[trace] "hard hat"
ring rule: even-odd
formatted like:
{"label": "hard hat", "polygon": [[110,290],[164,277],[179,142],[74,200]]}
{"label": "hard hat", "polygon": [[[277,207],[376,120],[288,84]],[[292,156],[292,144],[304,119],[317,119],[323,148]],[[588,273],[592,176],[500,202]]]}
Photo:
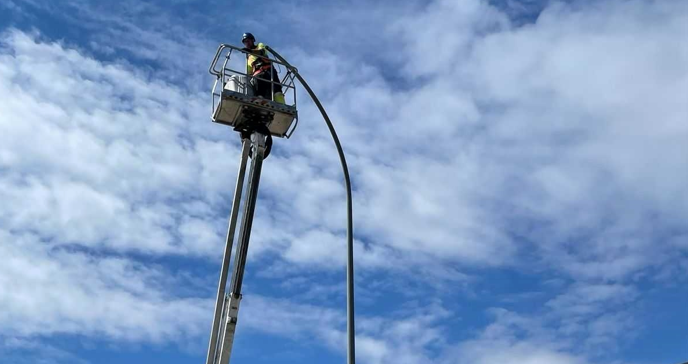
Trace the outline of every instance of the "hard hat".
{"label": "hard hat", "polygon": [[248,33],[244,33],[242,37],[242,42],[246,40],[246,39],[250,39],[254,41],[255,41],[255,36],[254,38],[253,34],[246,32]]}

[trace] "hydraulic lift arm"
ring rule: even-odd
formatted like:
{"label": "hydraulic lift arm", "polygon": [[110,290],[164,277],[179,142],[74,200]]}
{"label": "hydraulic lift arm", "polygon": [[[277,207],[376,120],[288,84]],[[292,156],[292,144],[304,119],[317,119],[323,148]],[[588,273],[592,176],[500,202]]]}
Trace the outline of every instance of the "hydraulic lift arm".
{"label": "hydraulic lift arm", "polygon": [[[228,364],[231,353],[242,295],[241,292],[254,213],[257,199],[259,183],[266,146],[266,135],[259,132],[253,132],[250,137],[250,141],[244,137],[242,141],[243,145],[239,176],[237,182],[232,213],[230,217],[230,226],[228,232],[227,243],[222,268],[215,310],[215,315],[207,359],[207,364]],[[237,220],[239,203],[244,181],[244,174],[249,146],[252,151],[252,160],[249,172],[248,187],[247,195],[244,202],[240,233],[238,240],[229,295],[225,296],[225,288],[230,262],[232,241]]]}

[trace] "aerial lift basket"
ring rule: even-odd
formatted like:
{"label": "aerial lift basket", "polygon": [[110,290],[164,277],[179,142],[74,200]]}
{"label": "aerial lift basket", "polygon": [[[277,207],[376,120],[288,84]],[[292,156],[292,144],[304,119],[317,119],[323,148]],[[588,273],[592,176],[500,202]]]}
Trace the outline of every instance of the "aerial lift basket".
{"label": "aerial lift basket", "polygon": [[268,82],[272,84],[279,84],[285,97],[285,103],[275,102],[274,87],[270,87],[272,96],[268,99],[255,95],[251,83],[256,81],[256,77],[246,73],[246,58],[249,53],[243,49],[227,44],[221,44],[217,50],[209,71],[216,77],[212,92],[212,118],[214,122],[231,126],[238,130],[250,127],[249,124],[258,120],[265,124],[273,137],[290,138],[298,123],[298,117],[296,103],[295,72],[289,66],[277,60],[270,59],[271,66],[284,70],[285,74],[277,81],[262,79],[258,82]]}

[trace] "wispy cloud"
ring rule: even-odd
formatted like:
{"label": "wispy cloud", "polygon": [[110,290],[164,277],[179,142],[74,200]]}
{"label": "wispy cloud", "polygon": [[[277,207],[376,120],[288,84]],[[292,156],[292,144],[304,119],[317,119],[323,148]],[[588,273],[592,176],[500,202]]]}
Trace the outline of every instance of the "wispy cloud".
{"label": "wispy cloud", "polygon": [[32,340],[13,338],[8,338],[0,337],[0,357],[13,363],[21,364],[36,363],[54,364],[69,363],[84,364],[88,362],[66,351],[38,340]]}
{"label": "wispy cloud", "polygon": [[28,234],[12,234],[6,231],[0,231],[0,252],[7,263],[0,267],[0,282],[3,288],[0,294],[3,309],[0,313],[0,336],[19,339],[63,334],[93,335],[126,341],[161,343],[171,341],[181,342],[184,338],[201,335],[201,323],[211,307],[208,301],[192,298],[179,298],[166,293],[164,288],[175,282],[172,274],[161,267],[148,266],[125,258],[106,257],[101,258],[66,249],[51,249],[50,245]]}

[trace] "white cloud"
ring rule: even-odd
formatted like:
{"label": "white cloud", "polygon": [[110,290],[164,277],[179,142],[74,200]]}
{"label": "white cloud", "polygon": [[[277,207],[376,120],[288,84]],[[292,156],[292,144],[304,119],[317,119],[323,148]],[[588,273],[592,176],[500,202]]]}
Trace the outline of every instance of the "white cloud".
{"label": "white cloud", "polygon": [[639,290],[632,286],[592,284],[577,284],[568,288],[565,292],[550,300],[544,305],[551,310],[545,317],[551,321],[550,325],[556,327],[557,334],[563,337],[580,337],[588,352],[596,354],[603,351],[609,352],[618,349],[617,343],[627,341],[634,338],[636,332],[642,329],[642,323],[634,318],[639,310],[637,303],[640,294]]}
{"label": "white cloud", "polygon": [[445,363],[465,363],[488,364],[496,363],[513,364],[582,364],[587,362],[583,359],[574,356],[538,346],[527,342],[511,343],[499,341],[476,341],[463,344],[457,351],[455,358],[447,359]]}
{"label": "white cloud", "polygon": [[[494,346],[466,361],[489,362],[498,361],[584,363],[587,359],[565,353],[577,342],[592,355],[614,356],[617,340],[631,339],[630,328],[639,326],[626,306],[642,295],[630,282],[654,273],[654,269],[682,265],[675,241],[683,236],[688,177],[685,173],[688,107],[684,100],[688,92],[688,49],[678,34],[686,33],[686,9],[684,3],[635,1],[622,3],[606,2],[590,7],[550,6],[533,25],[512,29],[494,9],[475,3],[460,8],[437,2],[421,13],[400,20],[400,25],[420,19],[425,37],[417,37],[418,27],[401,27],[402,39],[407,42],[400,52],[416,68],[435,71],[416,80],[414,73],[403,73],[418,85],[410,90],[398,90],[373,75],[369,83],[357,81],[351,90],[324,87],[333,94],[327,102],[349,154],[356,188],[357,231],[374,245],[384,245],[405,253],[426,254],[442,262],[472,263],[479,266],[512,264],[528,269],[558,270],[579,283],[562,290],[543,312],[547,315],[539,325],[557,341],[544,349],[531,342],[496,342]],[[304,239],[295,246],[312,261],[329,259],[331,251],[315,245],[323,239]],[[434,46],[456,64],[428,61],[419,50]],[[328,70],[348,70],[339,57]],[[450,39],[432,42],[434,32]],[[443,31],[461,25],[462,33]],[[604,295],[618,293],[621,301]],[[301,135],[316,132],[300,129]]]}
{"label": "white cloud", "polygon": [[[647,268],[668,263],[674,244],[664,243],[680,228],[685,209],[686,154],[681,152],[688,137],[683,121],[688,113],[682,95],[688,93],[685,43],[675,36],[685,31],[685,5],[675,2],[656,4],[640,1],[624,3],[605,2],[591,7],[550,5],[535,24],[516,28],[509,24],[502,12],[475,0],[458,7],[446,2],[433,2],[419,13],[402,17],[388,30],[397,37],[380,40],[396,44],[395,53],[417,72],[401,71],[403,86],[383,80],[382,72],[319,48],[315,54],[295,52],[295,64],[314,64],[316,71],[306,74],[322,95],[344,143],[354,178],[356,232],[362,240],[403,253],[404,257],[426,254],[441,261],[485,265],[519,264],[527,256],[579,279],[624,280]],[[343,206],[335,203],[344,197],[333,188],[327,193],[296,184],[267,182],[282,189],[277,203],[283,214],[296,212],[304,225],[317,224],[331,230],[342,229]],[[341,183],[334,159],[323,156],[331,145],[323,136],[324,129],[314,122],[303,124],[293,141],[288,148],[310,156],[309,162],[289,157],[274,176],[299,176],[300,181],[326,178],[333,187]],[[308,105],[302,105],[302,120],[318,120],[318,115]],[[438,63],[422,52],[428,48],[447,53]],[[320,251],[305,241],[297,242],[303,250]],[[351,75],[345,82],[337,75]],[[421,21],[422,27],[406,26]],[[319,257],[328,259],[330,250]],[[357,69],[367,76],[358,78]]]}
{"label": "white cloud", "polygon": [[[545,263],[581,279],[624,279],[648,266],[663,265],[674,246],[667,244],[685,216],[686,154],[682,152],[688,133],[684,121],[688,115],[684,94],[688,94],[687,46],[677,35],[686,32],[685,4],[677,2],[654,3],[638,1],[623,4],[607,2],[591,7],[552,6],[545,11],[534,25],[511,29],[494,9],[474,1],[457,8],[446,2],[433,3],[416,20],[424,24],[421,37],[416,27],[401,27],[402,53],[414,68],[434,71],[416,90],[394,93],[401,111],[386,118],[355,121],[357,126],[369,125],[368,139],[385,146],[384,155],[373,163],[359,163],[356,170],[366,201],[359,201],[359,230],[385,237],[384,243],[403,249],[417,249],[462,261],[498,263],[517,260],[533,245]],[[428,62],[427,56],[414,63],[414,55],[433,45],[446,54],[442,62]],[[331,102],[353,105],[353,99],[343,98]],[[462,31],[445,31],[460,26]]]}
{"label": "white cloud", "polygon": [[[396,318],[368,317],[359,318],[357,334],[357,353],[362,362],[379,364],[386,363],[429,363],[430,348],[444,342],[442,329],[437,326],[438,321],[450,317],[450,313],[438,304],[423,308],[416,307],[408,310],[395,312]],[[266,297],[250,297],[245,300],[245,310],[241,313],[246,315],[241,324],[241,330],[256,330],[298,341],[308,340],[317,342],[339,352],[343,352],[346,341],[344,324],[345,316],[344,311],[324,308],[305,304],[298,304]]]}
{"label": "white cloud", "polygon": [[[485,363],[579,364],[590,363],[582,356],[572,354],[552,336],[553,332],[545,328],[541,319],[520,316],[505,310],[494,310],[494,321],[473,339],[459,342],[452,342],[445,338],[453,325],[461,325],[462,321],[458,320],[440,304],[436,303],[425,307],[412,306],[407,309],[395,311],[384,317],[359,317],[357,324],[357,337],[358,361],[377,364],[390,363]],[[245,319],[241,322],[240,330],[258,331],[300,342],[315,340],[340,352],[345,348],[344,317],[343,312],[309,305],[297,304],[265,297],[252,297],[245,300]]]}
{"label": "white cloud", "polygon": [[[465,267],[557,269],[576,282],[548,303],[542,322],[524,314],[512,320],[535,326],[522,341],[498,320],[474,341],[449,344],[461,349],[446,351],[446,362],[586,363],[585,357],[566,353],[574,340],[589,348],[609,346],[633,320],[613,297],[642,295],[630,282],[656,266],[686,266],[679,253],[688,195],[685,152],[688,81],[688,48],[678,35],[686,32],[686,5],[678,1],[606,3],[589,7],[550,6],[534,24],[515,29],[500,11],[475,0],[456,5],[442,0],[397,20],[382,33],[394,37],[394,57],[406,60],[399,70],[402,86],[387,81],[375,65],[354,63],[334,52],[295,52],[294,64],[306,64],[341,134],[354,176],[357,254],[362,267],[405,273],[422,271],[416,278],[426,282],[440,277],[466,283]],[[207,302],[194,298],[168,297],[154,287],[166,270],[145,268],[138,262],[108,253],[142,252],[147,255],[219,255],[237,158],[236,145],[223,141],[233,133],[208,122],[207,92],[197,93],[159,81],[128,65],[103,63],[56,43],[41,43],[25,33],[5,32],[0,53],[0,224],[3,254],[14,257],[0,275],[7,283],[20,276],[20,288],[2,296],[6,334],[31,336],[67,332],[157,342],[199,335],[198,323],[208,312]],[[276,253],[279,264],[320,269],[341,268],[343,253],[344,199],[335,153],[312,105],[301,105],[302,126],[289,144],[279,140],[276,153],[267,160],[251,248],[252,257]],[[431,362],[433,342],[442,344],[440,318],[419,314],[404,319],[372,318],[362,325],[360,351],[370,362]],[[311,305],[274,304],[287,307],[290,317],[280,317],[272,301],[248,300],[241,322],[257,330],[317,336],[330,347],[342,347],[341,313]],[[38,307],[27,303],[31,286],[43,287],[55,302],[44,326],[32,320]],[[96,311],[107,311],[113,322],[108,328],[95,325]],[[43,263],[34,275],[21,275],[35,260]],[[169,320],[187,309],[192,313],[184,322]],[[309,327],[284,327],[291,321],[305,321]],[[555,335],[544,346],[541,331]],[[318,323],[336,328],[313,332]],[[136,44],[151,45],[157,34]],[[437,50],[436,60],[423,53]],[[28,321],[17,326],[15,316]]]}
{"label": "white cloud", "polygon": [[71,334],[103,336],[114,340],[161,343],[199,336],[205,330],[211,306],[209,301],[195,298],[180,298],[165,292],[176,280],[170,272],[160,267],[144,265],[125,258],[101,257],[68,249],[54,249],[34,236],[26,234],[12,234],[6,231],[0,231],[0,253],[5,263],[0,268],[0,285],[4,288],[0,293],[0,336],[22,338],[60,334]]}
{"label": "white cloud", "polygon": [[[218,174],[211,163],[196,163],[214,141],[202,142],[195,151],[182,140],[191,132],[210,134],[196,126],[185,124],[185,115],[199,109],[203,103],[200,96],[188,95],[171,86],[142,78],[133,71],[117,65],[105,65],[54,44],[37,43],[22,32],[6,33],[1,69],[3,104],[0,164],[6,171],[0,181],[0,195],[6,203],[0,211],[4,227],[19,230],[33,230],[57,244],[73,243],[127,251],[136,250],[145,252],[207,254],[222,245],[220,239],[214,242],[179,239],[178,234],[189,236],[189,226],[184,220],[183,213],[172,208],[173,201],[198,200],[218,203],[218,193],[227,193],[227,186],[220,186],[214,179],[231,177],[231,173]],[[217,234],[206,226],[196,234]],[[232,148],[225,145],[222,151],[231,152]],[[39,68],[46,73],[35,73]]]}
{"label": "white cloud", "polygon": [[[108,3],[98,3],[68,0],[58,3],[35,0],[17,0],[13,10],[35,22],[42,20],[33,13],[44,14],[63,23],[69,24],[74,31],[86,34],[88,41],[83,44],[72,43],[72,39],[67,39],[71,47],[81,47],[81,51],[97,55],[118,56],[118,62],[143,61],[155,67],[141,67],[158,78],[178,83],[195,90],[206,83],[204,74],[198,73],[189,74],[186,70],[207,68],[209,58],[214,54],[216,45],[188,26],[195,23],[208,27],[208,18],[191,7],[168,2],[164,8],[152,3],[144,3],[136,1],[123,1],[115,5]],[[176,10],[181,8],[184,12],[184,22],[180,22]],[[126,59],[119,58],[121,53],[126,54]],[[217,7],[209,2],[208,7]]]}
{"label": "white cloud", "polygon": [[[0,336],[5,340],[30,340],[64,334],[73,334],[113,341],[186,344],[185,340],[195,340],[205,334],[213,307],[207,297],[198,297],[197,278],[152,264],[144,257],[152,255],[181,255],[200,256],[221,255],[223,221],[215,221],[216,210],[231,188],[214,182],[221,174],[214,173],[210,164],[197,163],[219,138],[211,129],[187,122],[190,114],[201,115],[205,107],[202,96],[187,93],[176,87],[152,79],[125,65],[105,64],[54,43],[42,43],[19,30],[2,33],[0,51],[0,194],[0,252],[4,263],[0,268]],[[189,134],[204,137],[202,145],[196,150],[190,141]],[[224,144],[223,152],[235,152],[231,145]],[[136,258],[126,255],[133,252],[144,253]]]}
{"label": "white cloud", "polygon": [[[551,264],[581,277],[617,279],[666,259],[665,249],[651,256],[643,253],[656,235],[641,222],[650,214],[662,213],[662,223],[680,222],[683,190],[678,166],[686,161],[678,151],[686,133],[680,126],[684,49],[670,36],[681,29],[680,12],[652,33],[642,33],[644,8],[667,18],[670,5],[652,8],[642,2],[573,11],[567,6],[550,7],[534,25],[514,29],[497,9],[476,1],[458,7],[442,1],[426,7],[418,20],[428,24],[420,33],[401,26],[390,26],[413,69],[434,70],[433,65],[414,63],[432,33],[454,64],[417,81],[418,87],[395,91],[370,64],[357,65],[323,51],[307,59],[321,71],[313,72],[345,142],[352,164],[356,194],[356,230],[366,244],[411,262],[424,255],[445,261],[496,266],[516,262],[525,248],[514,236],[525,236]],[[216,139],[206,127],[184,124],[185,117],[206,114],[205,98],[159,83],[147,89],[147,77],[118,66],[103,67],[72,52],[69,57],[52,57],[78,79],[99,81],[64,89],[43,111],[48,120],[71,119],[76,126],[67,136],[51,126],[42,138],[73,140],[91,152],[81,157],[76,150],[55,146],[50,153],[71,156],[55,161],[44,155],[31,157],[31,163],[49,169],[73,157],[87,160],[60,168],[79,175],[88,185],[105,181],[118,195],[102,198],[126,201],[120,211],[136,211],[137,205],[126,202],[160,196],[155,216],[168,215],[144,226],[155,234],[159,252],[209,251],[210,246],[190,248],[175,246],[179,233],[168,230],[186,218],[165,209],[165,202],[193,190],[207,203],[217,204],[217,193],[231,188],[237,148]],[[307,120],[293,140],[278,146],[285,153],[273,155],[266,166],[261,195],[270,207],[259,210],[258,227],[253,246],[253,253],[278,252],[306,264],[327,260],[335,251],[305,237],[320,232],[342,238],[344,210],[341,177],[331,147],[311,105],[302,105],[302,116]],[[629,133],[623,122],[644,127],[650,109],[673,134],[671,139],[644,131],[643,141],[655,152],[637,154],[637,132]],[[59,52],[55,45],[35,47],[16,34],[14,45],[23,57],[34,57],[40,47]],[[85,97],[84,111],[65,114],[65,105],[81,97],[82,88],[87,96],[112,91],[107,98]],[[656,89],[644,113],[631,107],[648,86]],[[2,152],[7,163],[35,155],[16,146]],[[6,68],[8,80],[18,76],[33,82],[26,89],[39,86],[31,74]],[[626,50],[637,52],[624,69],[613,69]],[[560,244],[573,238],[582,247],[567,252]],[[643,82],[625,85],[631,78],[627,70],[638,70]],[[121,123],[93,122],[90,112],[108,119],[120,119]],[[660,93],[660,79],[671,80],[672,92]],[[76,85],[71,77],[62,77],[56,85]],[[28,139],[32,129],[16,134],[12,140]],[[205,231],[203,237],[222,236],[222,230]],[[665,61],[662,52],[672,49],[676,57]],[[86,64],[77,71],[70,69],[69,61]],[[365,77],[340,77],[362,69]],[[661,75],[652,70],[660,63],[667,66]],[[130,176],[113,184],[111,175]],[[306,53],[296,52],[296,61],[306,60]],[[633,34],[634,44],[629,43],[623,33]],[[132,245],[154,251],[141,241]],[[191,147],[184,137],[197,136]],[[151,123],[163,117],[172,123]],[[21,108],[14,117],[30,113]],[[297,251],[307,251],[309,255],[296,257]],[[526,232],[523,225],[538,224]],[[598,253],[584,256],[578,250]]]}
{"label": "white cloud", "polygon": [[70,363],[84,364],[89,362],[83,360],[76,356],[59,348],[49,345],[44,342],[13,338],[6,338],[0,337],[0,357],[15,364],[25,364],[42,363],[47,364]]}

